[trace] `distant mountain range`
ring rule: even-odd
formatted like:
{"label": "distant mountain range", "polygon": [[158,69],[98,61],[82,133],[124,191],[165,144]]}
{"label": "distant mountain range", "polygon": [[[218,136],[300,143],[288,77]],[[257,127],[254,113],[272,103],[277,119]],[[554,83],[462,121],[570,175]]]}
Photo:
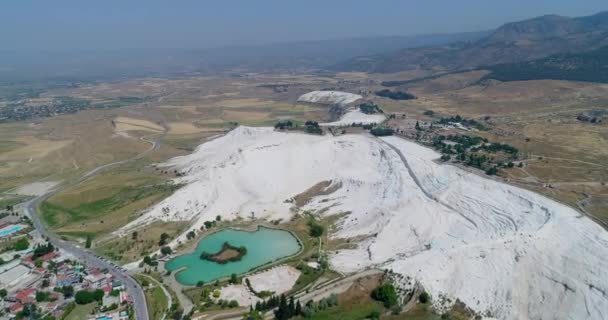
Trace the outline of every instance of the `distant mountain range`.
{"label": "distant mountain range", "polygon": [[523,21],[505,24],[487,35],[476,40],[437,46],[428,46],[420,48],[408,48],[393,52],[352,58],[328,67],[331,71],[359,71],[385,73],[403,71],[420,68],[441,71],[451,71],[473,69],[485,66],[500,64],[516,63],[544,58],[556,54],[573,54],[598,49],[608,45],[608,12],[603,12],[590,16],[573,18],[551,15],[543,16]]}

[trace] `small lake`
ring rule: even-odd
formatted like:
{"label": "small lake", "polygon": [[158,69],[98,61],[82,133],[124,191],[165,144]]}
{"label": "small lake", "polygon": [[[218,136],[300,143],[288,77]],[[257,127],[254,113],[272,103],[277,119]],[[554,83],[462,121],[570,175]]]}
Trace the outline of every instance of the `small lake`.
{"label": "small lake", "polygon": [[[208,283],[220,278],[229,276],[233,273],[240,274],[245,273],[255,268],[282,258],[297,254],[300,250],[300,241],[288,231],[260,227],[254,232],[231,229],[224,229],[203,238],[199,242],[195,251],[191,253],[178,256],[165,263],[165,269],[172,271],[185,267],[186,269],[179,271],[175,276],[178,282],[185,285],[196,285],[199,280]],[[221,264],[199,258],[202,252],[215,253],[221,250],[224,242],[237,247],[243,246],[247,248],[247,254],[239,261]]]}

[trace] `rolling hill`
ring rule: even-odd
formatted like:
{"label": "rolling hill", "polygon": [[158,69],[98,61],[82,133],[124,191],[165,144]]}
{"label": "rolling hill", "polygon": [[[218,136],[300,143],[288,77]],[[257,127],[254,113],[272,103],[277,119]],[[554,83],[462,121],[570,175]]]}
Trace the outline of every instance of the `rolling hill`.
{"label": "rolling hill", "polygon": [[383,54],[356,57],[328,67],[331,71],[359,71],[385,73],[404,71],[418,68],[447,71],[472,69],[481,66],[519,62],[539,59],[555,54],[575,53],[593,50],[608,45],[608,12],[603,12],[590,16],[573,18],[551,15],[543,16],[527,20],[505,24],[479,40],[439,46],[430,46],[422,48],[411,48]]}

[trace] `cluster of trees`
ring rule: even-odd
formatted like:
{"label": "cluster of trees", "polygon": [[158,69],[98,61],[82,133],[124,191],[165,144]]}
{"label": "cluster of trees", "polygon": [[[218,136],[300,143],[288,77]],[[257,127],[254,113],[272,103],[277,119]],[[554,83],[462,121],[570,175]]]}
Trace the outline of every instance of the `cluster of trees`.
{"label": "cluster of trees", "polygon": [[286,130],[292,129],[294,126],[293,122],[290,120],[281,120],[277,122],[274,127],[275,129]]}
{"label": "cluster of trees", "polygon": [[150,266],[157,266],[158,264],[158,262],[153,258],[148,255],[146,255],[143,259],[143,263],[146,264]]}
{"label": "cluster of trees", "polygon": [[210,229],[216,226],[218,221],[219,223],[221,220],[221,216],[219,215],[217,215],[215,219],[216,220],[211,220],[205,221],[203,226],[200,227],[201,231],[205,229]]}
{"label": "cluster of trees", "polygon": [[72,286],[65,286],[61,287],[56,287],[52,290],[63,294],[65,299],[72,297],[74,294],[74,287]]}
{"label": "cluster of trees", "polygon": [[479,130],[486,130],[485,126],[481,123],[473,119],[468,119],[464,118],[459,115],[458,115],[446,118],[442,117],[439,121],[440,124],[459,123],[460,123],[465,126],[475,128]]}
{"label": "cluster of trees", "polygon": [[49,242],[46,243],[48,244],[42,245],[37,245],[34,249],[32,257],[32,259],[36,259],[54,251],[55,249],[53,245]]}
{"label": "cluster of trees", "polygon": [[394,131],[393,129],[384,127],[375,127],[370,130],[370,133],[374,135],[375,136],[389,136],[393,135]]}
{"label": "cluster of trees", "polygon": [[163,246],[165,246],[170,238],[170,237],[167,233],[163,233],[160,235],[160,239],[158,245],[162,247]]}
{"label": "cluster of trees", "polygon": [[51,299],[51,295],[50,292],[38,290],[36,293],[35,298],[37,302],[44,302],[49,301],[53,301],[56,299]]}
{"label": "cluster of trees", "polygon": [[250,313],[243,318],[246,319],[260,319],[256,317],[266,311],[271,310],[277,308],[274,312],[275,318],[278,320],[286,320],[298,316],[302,315],[302,307],[299,301],[296,302],[292,296],[289,300],[283,293],[280,297],[272,296],[268,299],[264,301],[257,302],[254,309],[250,310]]}
{"label": "cluster of trees", "polygon": [[324,231],[324,229],[322,225],[320,225],[311,215],[311,217],[308,222],[309,230],[309,234],[311,237],[315,237],[317,238],[322,236]]}
{"label": "cluster of trees", "polygon": [[[442,153],[441,160],[448,161],[452,159],[451,155],[455,155],[454,159],[462,162],[469,166],[484,170],[487,175],[495,175],[499,173],[499,167],[512,168],[516,165],[511,161],[506,162],[500,161],[495,161],[495,159],[484,154],[476,153],[481,150],[490,153],[502,152],[509,155],[513,159],[517,158],[519,151],[518,149],[507,144],[495,143],[488,143],[487,139],[476,136],[458,135],[439,135],[434,137],[432,145]],[[455,142],[454,145],[444,143],[445,140]]]}
{"label": "cluster of trees", "polygon": [[398,304],[399,302],[398,296],[395,287],[390,283],[384,283],[372,291],[371,296],[373,299],[383,303],[386,308],[390,308]]}
{"label": "cluster of trees", "polygon": [[319,126],[318,122],[314,121],[306,121],[305,124],[305,132],[312,134],[322,134],[323,132],[321,128]]}
{"label": "cluster of trees", "polygon": [[22,237],[13,244],[13,248],[12,249],[16,251],[21,251],[25,250],[29,248],[29,242],[27,238],[26,237]]}
{"label": "cluster of trees", "polygon": [[102,301],[104,295],[104,291],[100,289],[97,289],[93,291],[82,290],[75,293],[75,302],[78,304],[88,304],[95,301],[100,302]]}
{"label": "cluster of trees", "polygon": [[384,90],[377,91],[374,93],[378,96],[379,96],[395,100],[408,100],[415,99],[417,98],[413,95],[407,92],[399,91],[392,91],[388,89],[382,89]]}
{"label": "cluster of trees", "polygon": [[362,122],[356,123],[354,122],[349,126],[354,127],[361,127],[366,130],[369,130],[373,128],[376,124],[377,123],[366,124],[360,123]]}
{"label": "cluster of trees", "polygon": [[487,145],[483,145],[481,148],[486,151],[494,153],[499,152],[503,152],[508,153],[513,155],[517,155],[519,152],[519,150],[511,145],[498,143],[491,143]]}
{"label": "cluster of trees", "polygon": [[359,105],[359,108],[362,113],[367,114],[371,114],[384,113],[384,112],[379,106],[375,104],[370,102],[366,102]]}
{"label": "cluster of trees", "polygon": [[164,256],[169,255],[173,253],[172,249],[168,246],[164,246],[162,247],[161,247],[160,251]]}
{"label": "cluster of trees", "polygon": [[187,239],[190,240],[194,239],[196,236],[196,234],[194,230],[189,231],[186,235]]}
{"label": "cluster of trees", "polygon": [[325,310],[338,305],[338,296],[335,294],[331,294],[329,297],[320,299],[317,303],[311,300],[301,309],[301,315],[306,318],[311,318],[319,311]]}
{"label": "cluster of trees", "polygon": [[238,301],[234,300],[224,300],[220,299],[217,304],[223,309],[230,308],[238,308],[239,306],[239,305]]}

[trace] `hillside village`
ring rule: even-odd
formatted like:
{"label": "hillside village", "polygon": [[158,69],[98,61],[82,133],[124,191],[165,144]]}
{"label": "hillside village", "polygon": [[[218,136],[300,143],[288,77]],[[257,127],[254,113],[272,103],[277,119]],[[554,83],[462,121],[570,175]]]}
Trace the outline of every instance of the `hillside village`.
{"label": "hillside village", "polygon": [[68,253],[54,247],[39,236],[37,231],[33,230],[27,217],[20,216],[11,209],[1,214],[0,223],[0,319],[83,319],[123,320],[132,319],[130,300],[121,282],[114,279],[108,271],[83,264]]}

